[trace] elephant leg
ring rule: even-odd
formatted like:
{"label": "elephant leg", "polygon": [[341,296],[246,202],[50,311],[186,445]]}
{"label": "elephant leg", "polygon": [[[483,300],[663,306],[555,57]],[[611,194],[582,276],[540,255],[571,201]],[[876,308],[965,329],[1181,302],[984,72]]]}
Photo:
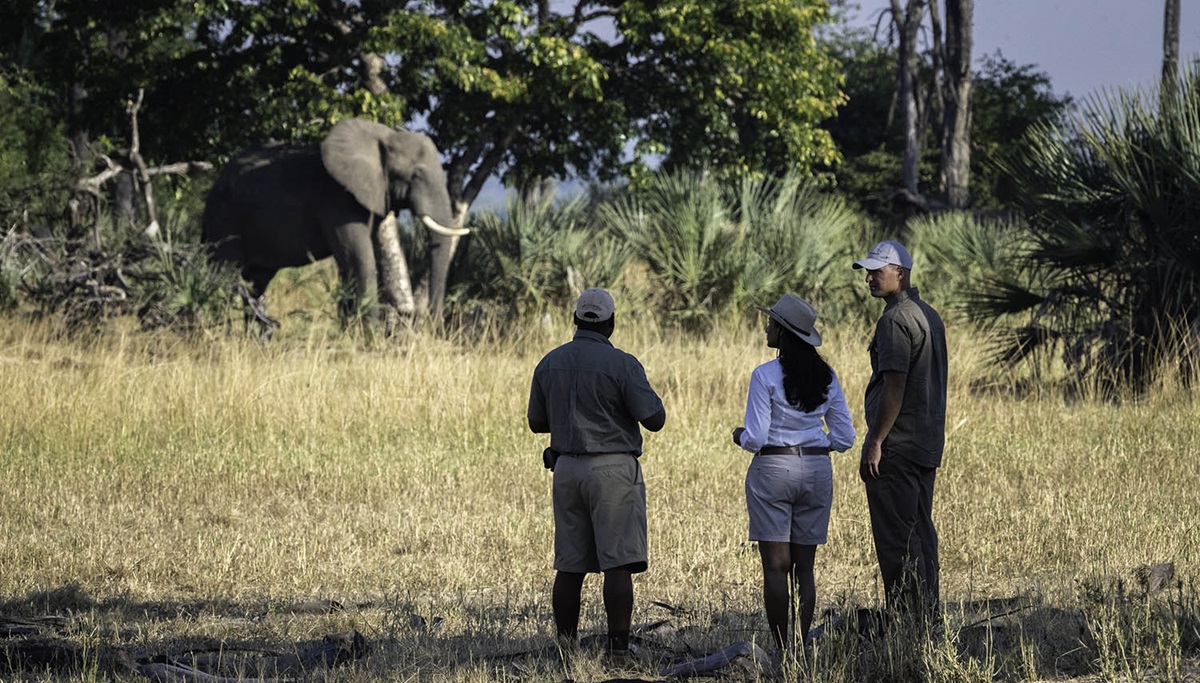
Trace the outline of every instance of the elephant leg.
{"label": "elephant leg", "polygon": [[244,326],[247,333],[253,323],[257,323],[259,327],[258,339],[265,343],[280,326],[279,322],[267,314],[265,290],[279,269],[246,265],[242,272],[243,279],[249,283],[249,289],[239,286],[239,294],[244,304]]}
{"label": "elephant leg", "polygon": [[377,268],[370,226],[364,223],[352,222],[338,225],[330,230],[330,240],[342,285],[342,294],[339,299],[339,312],[343,325],[360,318],[364,323],[369,320],[378,302]]}

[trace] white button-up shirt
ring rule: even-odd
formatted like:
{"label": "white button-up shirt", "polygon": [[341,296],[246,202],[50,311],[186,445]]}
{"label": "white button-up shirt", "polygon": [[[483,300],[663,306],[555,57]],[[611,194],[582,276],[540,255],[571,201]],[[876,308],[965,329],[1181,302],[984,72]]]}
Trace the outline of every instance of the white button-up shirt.
{"label": "white button-up shirt", "polygon": [[853,445],[856,435],[843,390],[834,371],[825,402],[812,412],[804,412],[788,403],[783,383],[783,371],[779,359],[759,365],[752,373],[749,387],[743,433],[740,442],[742,448],[750,452],[756,452],[765,445],[789,446],[827,447],[832,451],[845,451]]}

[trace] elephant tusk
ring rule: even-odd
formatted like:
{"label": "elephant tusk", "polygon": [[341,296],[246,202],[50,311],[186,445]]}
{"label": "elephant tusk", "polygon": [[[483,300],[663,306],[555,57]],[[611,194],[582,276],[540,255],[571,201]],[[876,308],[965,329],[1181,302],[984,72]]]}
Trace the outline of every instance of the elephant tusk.
{"label": "elephant tusk", "polygon": [[444,226],[440,224],[427,215],[421,215],[421,222],[432,232],[445,236],[461,237],[470,233],[470,230],[466,228],[453,228]]}

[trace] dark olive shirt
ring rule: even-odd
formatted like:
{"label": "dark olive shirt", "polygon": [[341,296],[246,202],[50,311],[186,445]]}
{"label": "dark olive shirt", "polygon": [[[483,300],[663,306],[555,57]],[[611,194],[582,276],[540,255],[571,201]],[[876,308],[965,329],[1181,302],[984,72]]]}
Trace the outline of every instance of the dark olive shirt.
{"label": "dark olive shirt", "polygon": [[550,447],[562,454],[642,453],[642,438],[639,423],[663,410],[663,404],[649,383],[641,363],[632,355],[615,348],[603,334],[578,329],[573,340],[549,352],[539,363],[534,371],[528,406],[528,418],[531,423],[545,423],[550,426]]}
{"label": "dark olive shirt", "polygon": [[936,311],[920,299],[916,287],[897,293],[885,308],[878,323],[869,349],[872,373],[866,389],[865,408],[868,430],[874,426],[882,391],[883,373],[891,371],[907,375],[902,406],[894,425],[883,442],[884,453],[901,456],[925,467],[940,467],[944,448],[947,384],[947,351],[944,325]]}

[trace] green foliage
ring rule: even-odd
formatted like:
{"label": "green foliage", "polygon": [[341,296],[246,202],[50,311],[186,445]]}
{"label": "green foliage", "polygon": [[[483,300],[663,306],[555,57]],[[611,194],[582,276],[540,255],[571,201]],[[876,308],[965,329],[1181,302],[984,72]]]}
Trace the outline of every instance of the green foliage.
{"label": "green foliage", "polygon": [[180,331],[194,331],[226,322],[239,282],[238,273],[229,264],[210,262],[205,245],[187,244],[174,244],[167,240],[155,242],[146,258],[130,265],[129,274],[134,284],[133,294],[138,304],[137,315],[144,328],[168,328]]}
{"label": "green foliage", "polygon": [[1079,115],[1060,124],[1037,126],[1006,169],[1019,194],[1026,199],[1031,243],[1019,256],[1028,276],[1021,280],[995,280],[974,308],[977,317],[988,318],[999,313],[1024,313],[1026,323],[1014,328],[1001,357],[1013,361],[1039,350],[1056,351],[1075,374],[1099,379],[1112,388],[1143,389],[1165,365],[1185,361],[1184,376],[1193,374],[1194,331],[1200,322],[1200,236],[1195,220],[1200,211],[1200,82],[1193,72],[1184,79],[1175,106],[1160,106],[1154,95],[1139,91],[1119,91],[1087,100]]}
{"label": "green foliage", "polygon": [[617,24],[631,50],[631,68],[638,82],[635,116],[644,117],[640,152],[665,153],[663,168],[702,168],[729,169],[735,175],[764,172],[781,173],[792,168],[808,169],[834,163],[839,157],[830,135],[818,125],[833,115],[843,101],[839,64],[813,38],[814,28],[827,20],[827,3],[809,0],[720,0],[713,2],[668,1],[664,2],[620,2]]}
{"label": "green foliage", "polygon": [[[833,171],[838,187],[864,210],[884,222],[889,222],[894,213],[890,198],[894,190],[901,185],[901,164],[904,142],[901,117],[894,104],[897,55],[895,47],[876,40],[865,31],[842,27],[821,37],[828,49],[844,66],[846,77],[844,88],[849,100],[825,125],[846,160]],[[980,68],[973,72],[971,134],[971,193],[973,206],[992,208],[1010,205],[1019,200],[998,167],[1006,154],[1017,153],[1025,132],[1035,125],[1054,121],[1072,108],[1071,97],[1054,95],[1048,76],[1033,65],[1018,65],[999,54],[983,57]],[[919,167],[919,186],[927,196],[937,195],[940,158],[938,135],[932,124],[937,120],[929,105],[922,133],[925,141]],[[930,92],[933,69],[928,55],[923,55],[918,74],[921,92]]]}
{"label": "green foliage", "polygon": [[0,63],[0,139],[6,142],[0,149],[0,226],[31,225],[44,229],[50,227],[65,205],[70,188],[64,127],[55,112],[52,93],[34,81],[29,73],[14,67],[7,69]]}
{"label": "green foliage", "polygon": [[741,301],[768,305],[785,291],[799,294],[812,302],[828,324],[861,313],[854,278],[848,274],[853,255],[861,251],[865,227],[862,217],[850,208],[841,196],[830,192],[805,175],[793,172],[780,178],[743,178],[735,202],[739,221],[746,226],[748,252],[763,265],[745,264],[741,278],[756,283],[742,288]]}
{"label": "green foliage", "polygon": [[700,324],[707,322],[714,311],[732,306],[744,265],[754,259],[747,251],[743,226],[736,224],[719,183],[709,176],[697,173],[663,173],[653,177],[639,190],[635,190],[601,209],[602,220],[645,261],[658,288],[655,305],[675,319]]}
{"label": "green foliage", "polygon": [[[1030,246],[1026,224],[1017,217],[989,216],[963,211],[910,218],[906,244],[914,258],[913,283],[918,285],[924,299],[952,311],[966,313],[983,281],[1017,280],[1024,275],[1018,256]],[[997,320],[980,320],[990,325]]]}
{"label": "green foliage", "polygon": [[974,75],[972,94],[972,194],[975,206],[1012,206],[1020,203],[1020,198],[1001,170],[1003,159],[1009,154],[1018,153],[1027,132],[1039,125],[1054,122],[1073,109],[1074,101],[1069,95],[1058,96],[1054,94],[1047,74],[1036,70],[1035,65],[1018,65],[998,52],[994,55],[985,55],[981,61],[981,67]]}
{"label": "green foliage", "polygon": [[601,209],[601,217],[620,238],[632,246],[639,260],[644,261],[655,286],[657,306],[666,316],[702,330],[720,313],[741,313],[754,304],[768,305],[787,290],[812,299],[824,316],[837,319],[846,311],[840,285],[829,285],[843,279],[834,273],[848,262],[848,241],[855,239],[857,218],[838,198],[822,193],[800,172],[779,179],[745,178],[731,185],[704,173],[661,173]]}
{"label": "green foliage", "polygon": [[632,255],[630,247],[595,225],[589,200],[583,195],[556,204],[548,199],[538,200],[510,199],[505,217],[490,212],[477,216],[463,269],[473,274],[471,282],[464,288],[463,295],[520,314],[567,306],[584,288],[595,286],[610,288],[618,284]]}

